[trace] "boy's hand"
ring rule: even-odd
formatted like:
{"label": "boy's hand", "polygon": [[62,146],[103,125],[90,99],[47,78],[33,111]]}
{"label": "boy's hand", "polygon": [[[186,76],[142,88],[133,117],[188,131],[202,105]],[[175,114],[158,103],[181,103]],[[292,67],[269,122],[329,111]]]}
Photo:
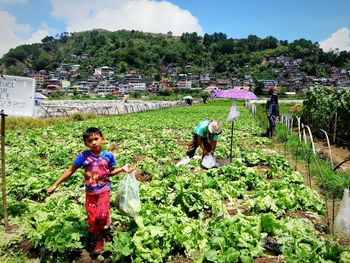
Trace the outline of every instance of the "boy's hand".
{"label": "boy's hand", "polygon": [[57,187],[56,185],[52,185],[47,191],[47,195],[49,196],[50,195],[54,192]]}
{"label": "boy's hand", "polygon": [[128,164],[123,166],[122,165],[122,170],[123,168],[124,172],[129,173],[133,171],[133,167],[132,167]]}

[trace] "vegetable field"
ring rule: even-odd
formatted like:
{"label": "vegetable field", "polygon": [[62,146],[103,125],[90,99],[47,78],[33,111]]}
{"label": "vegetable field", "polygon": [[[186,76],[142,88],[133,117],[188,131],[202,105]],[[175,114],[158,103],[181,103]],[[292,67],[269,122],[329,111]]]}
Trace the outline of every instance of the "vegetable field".
{"label": "vegetable field", "polygon": [[232,101],[217,101],[209,104],[124,115],[101,119],[75,122],[28,131],[8,132],[6,136],[8,208],[11,230],[6,233],[1,225],[0,258],[4,262],[70,262],[86,255],[83,250],[87,245],[87,223],[84,204],[85,200],[83,170],[79,170],[50,197],[45,196],[46,189],[71,165],[76,155],[85,149],[82,140],[82,131],[91,126],[100,127],[106,139],[105,147],[115,155],[118,166],[129,162],[139,171],[137,176],[140,181],[141,212],[135,220],[117,211],[114,201],[119,181],[123,175],[112,177],[112,227],[106,234],[108,242],[102,255],[91,256],[94,260],[108,262],[174,262],[179,259],[185,262],[350,262],[350,251],[338,246],[327,233],[327,225],[323,200],[317,193],[304,185],[303,176],[291,168],[285,159],[271,149],[270,140],[260,136],[263,132],[246,108],[238,107],[241,115],[235,125],[233,145],[233,162],[211,170],[202,169],[198,161],[193,160],[186,166],[178,167],[174,165],[185,153],[194,126],[204,119],[219,119],[223,125],[223,132],[219,139],[216,155],[219,160],[229,158],[231,124],[225,123]]}

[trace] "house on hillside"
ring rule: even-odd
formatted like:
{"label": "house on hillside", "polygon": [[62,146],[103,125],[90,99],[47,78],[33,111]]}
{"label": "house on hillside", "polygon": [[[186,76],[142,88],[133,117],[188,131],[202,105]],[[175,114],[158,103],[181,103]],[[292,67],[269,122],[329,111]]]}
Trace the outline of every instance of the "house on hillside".
{"label": "house on hillside", "polygon": [[108,78],[112,76],[113,74],[114,76],[114,69],[110,67],[106,66],[102,66],[104,67],[96,68],[94,71],[94,76],[99,78],[100,77],[104,78]]}
{"label": "house on hillside", "polygon": [[118,94],[128,94],[132,92],[133,90],[133,86],[130,84],[120,83],[116,86],[116,90],[120,93]]}
{"label": "house on hillside", "polygon": [[179,89],[190,89],[192,86],[192,82],[190,81],[184,80],[180,80],[175,83],[175,87]]}
{"label": "house on hillside", "polygon": [[228,89],[232,87],[232,83],[230,79],[217,79],[216,84],[220,89]]}
{"label": "house on hillside", "polygon": [[164,65],[161,67],[161,71],[163,75],[169,75],[173,74],[176,70],[177,64],[175,63],[171,63],[165,66]]}
{"label": "house on hillside", "polygon": [[122,80],[126,83],[138,83],[142,82],[142,77],[140,75],[132,74],[128,74],[124,76],[124,80]]}
{"label": "house on hillside", "polygon": [[48,85],[58,85],[56,86],[60,85],[60,80],[57,78],[52,78],[48,80]]}
{"label": "house on hillside", "polygon": [[186,72],[190,72],[192,68],[192,63],[187,63],[185,66],[185,68]]}
{"label": "house on hillside", "polygon": [[250,89],[250,87],[248,86],[234,86],[233,89],[244,90],[249,91]]}
{"label": "house on hillside", "polygon": [[124,76],[124,78],[123,83],[131,85],[131,91],[146,91],[146,83],[145,83],[140,75],[132,74],[128,74]]}
{"label": "house on hillside", "polygon": [[74,64],[76,65],[72,65],[68,72],[68,75],[75,78],[76,77],[78,76],[78,71],[80,67],[80,65],[78,64]]}
{"label": "house on hillside", "polygon": [[206,87],[205,86],[204,91],[211,93],[212,93],[220,88],[216,87],[218,86],[212,85],[210,85]]}
{"label": "house on hillside", "polygon": [[112,85],[107,81],[102,81],[98,83],[97,88],[93,91],[98,95],[104,97],[104,96],[112,94],[116,88],[116,87]]}
{"label": "house on hillside", "polygon": [[146,86],[145,82],[137,82],[135,83],[129,83],[130,86],[131,84],[133,91],[146,91]]}
{"label": "house on hillside", "polygon": [[41,70],[38,72],[34,73],[34,75],[30,76],[36,80],[36,86],[39,87],[40,87],[46,82],[47,74],[46,70]]}
{"label": "house on hillside", "polygon": [[187,74],[178,74],[176,78],[177,81],[187,80],[188,78],[187,79]]}
{"label": "house on hillside", "polygon": [[72,94],[76,93],[82,95],[86,95],[90,90],[89,86],[86,84],[88,84],[87,81],[79,81],[73,85],[67,90],[68,92],[68,94]]}
{"label": "house on hillside", "polygon": [[45,89],[44,88],[42,93],[45,95],[49,95],[57,92],[64,92],[64,90],[61,86],[57,85],[53,85],[52,84],[48,85]]}
{"label": "house on hillside", "polygon": [[210,82],[211,81],[211,77],[209,73],[204,73],[206,74],[200,74],[199,80],[200,84],[204,85],[208,85]]}
{"label": "house on hillside", "polygon": [[167,87],[167,85],[164,86],[163,84],[167,84],[164,82],[153,81],[149,83],[148,83],[147,87],[147,91],[153,93],[157,93],[161,91],[164,91],[165,87]]}

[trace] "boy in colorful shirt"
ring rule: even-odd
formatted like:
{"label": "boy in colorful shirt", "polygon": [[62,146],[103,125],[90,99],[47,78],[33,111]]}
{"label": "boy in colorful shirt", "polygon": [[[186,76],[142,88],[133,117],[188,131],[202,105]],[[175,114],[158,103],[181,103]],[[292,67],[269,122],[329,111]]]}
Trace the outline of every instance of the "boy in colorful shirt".
{"label": "boy in colorful shirt", "polygon": [[218,138],[222,131],[221,127],[218,121],[212,120],[206,120],[201,122],[198,126],[196,126],[193,132],[193,135],[191,144],[190,144],[187,152],[186,155],[191,158],[193,157],[198,146],[203,150],[203,156],[210,154],[210,153],[213,154],[216,148]]}
{"label": "boy in colorful shirt", "polygon": [[97,242],[94,251],[99,252],[104,245],[103,234],[103,230],[108,228],[111,222],[109,209],[110,203],[110,196],[111,184],[109,178],[112,175],[123,172],[128,173],[133,170],[129,165],[125,165],[119,168],[114,168],[116,163],[113,154],[102,149],[104,138],[100,129],[96,128],[88,128],[83,135],[84,144],[91,149],[82,152],[78,155],[71,167],[66,170],[63,174],[47,191],[48,195],[52,194],[61,183],[63,181],[69,178],[79,167],[83,167],[85,170],[86,205],[86,210],[88,218],[89,233],[97,237]]}

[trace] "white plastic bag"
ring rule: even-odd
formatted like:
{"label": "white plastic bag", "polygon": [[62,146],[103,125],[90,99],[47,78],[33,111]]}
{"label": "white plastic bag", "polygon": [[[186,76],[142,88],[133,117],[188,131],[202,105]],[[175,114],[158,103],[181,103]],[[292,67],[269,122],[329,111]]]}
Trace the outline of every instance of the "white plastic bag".
{"label": "white plastic bag", "polygon": [[338,212],[334,222],[334,230],[339,232],[348,233],[350,232],[350,206],[349,189],[345,188]]}
{"label": "white plastic bag", "polygon": [[177,162],[175,166],[180,167],[178,166],[185,165],[190,162],[190,157],[186,155],[187,156],[184,156],[178,163]]}
{"label": "white plastic bag", "polygon": [[128,215],[134,217],[136,217],[140,211],[141,207],[140,199],[139,194],[139,183],[136,178],[134,173],[133,172],[128,174],[120,181],[116,199],[117,207],[122,211]]}
{"label": "white plastic bag", "polygon": [[202,166],[208,169],[218,166],[217,165],[215,157],[210,154],[206,155],[205,155],[202,160]]}
{"label": "white plastic bag", "polygon": [[233,101],[229,114],[227,118],[227,122],[229,122],[236,121],[238,118],[240,114],[237,110],[236,107],[236,103],[237,102]]}

